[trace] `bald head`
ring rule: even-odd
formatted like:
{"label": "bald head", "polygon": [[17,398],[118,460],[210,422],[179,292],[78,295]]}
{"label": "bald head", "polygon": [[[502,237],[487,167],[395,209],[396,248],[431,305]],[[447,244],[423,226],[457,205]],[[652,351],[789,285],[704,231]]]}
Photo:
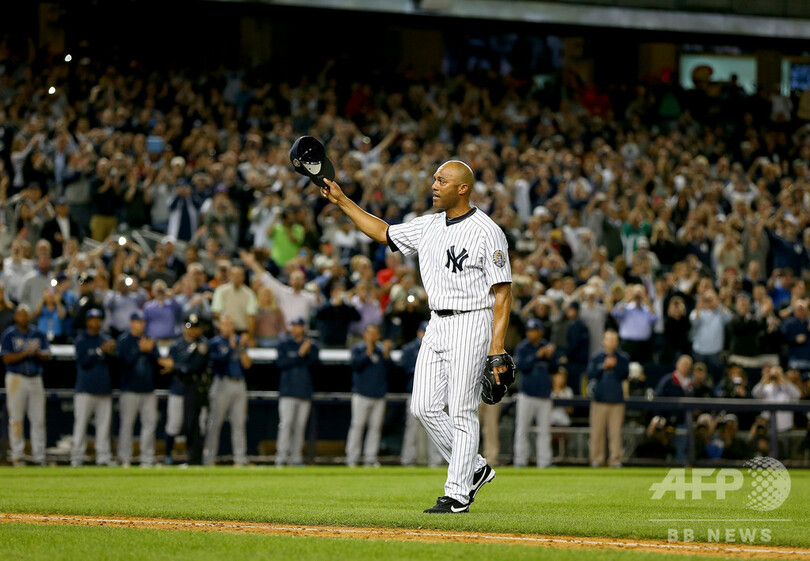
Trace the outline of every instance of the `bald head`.
{"label": "bald head", "polygon": [[473,172],[469,165],[459,160],[451,160],[442,165],[440,169],[451,170],[458,185],[466,184],[471,188],[475,181]]}
{"label": "bald head", "polygon": [[434,174],[433,195],[434,207],[447,211],[449,217],[459,216],[469,210],[469,199],[474,183],[474,175],[470,167],[462,161],[452,160],[441,165]]}

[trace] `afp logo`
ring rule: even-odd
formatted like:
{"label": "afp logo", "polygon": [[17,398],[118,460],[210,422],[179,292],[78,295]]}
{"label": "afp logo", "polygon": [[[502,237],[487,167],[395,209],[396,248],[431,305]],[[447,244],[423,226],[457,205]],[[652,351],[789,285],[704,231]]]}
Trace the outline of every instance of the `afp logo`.
{"label": "afp logo", "polygon": [[776,459],[768,457],[753,458],[745,463],[746,470],[732,469],[696,468],[689,471],[683,468],[670,469],[662,482],[652,484],[648,490],[653,491],[652,500],[660,500],[670,492],[674,494],[676,500],[701,500],[704,494],[713,494],[716,500],[726,500],[727,494],[742,490],[747,491],[746,500],[746,508],[758,511],[769,511],[780,507],[788,497],[791,486],[790,475],[784,465]]}

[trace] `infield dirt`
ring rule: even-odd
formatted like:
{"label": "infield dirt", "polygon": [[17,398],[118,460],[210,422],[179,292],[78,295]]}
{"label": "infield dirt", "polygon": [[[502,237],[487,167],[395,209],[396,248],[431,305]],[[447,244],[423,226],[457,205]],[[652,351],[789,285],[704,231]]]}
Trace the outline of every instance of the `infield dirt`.
{"label": "infield dirt", "polygon": [[604,549],[689,555],[715,555],[738,559],[810,559],[810,549],[805,548],[717,543],[673,543],[661,540],[648,540],[617,538],[591,538],[587,537],[461,532],[443,530],[296,525],[234,521],[189,520],[133,517],[112,517],[0,513],[0,523],[59,524],[63,525],[132,528],[183,531],[217,532],[349,539],[502,544],[573,549]]}

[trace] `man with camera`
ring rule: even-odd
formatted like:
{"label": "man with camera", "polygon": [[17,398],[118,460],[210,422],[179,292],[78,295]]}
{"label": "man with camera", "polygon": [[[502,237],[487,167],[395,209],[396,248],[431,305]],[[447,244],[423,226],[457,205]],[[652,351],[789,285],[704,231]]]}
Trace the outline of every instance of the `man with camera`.
{"label": "man with camera", "polygon": [[691,312],[690,317],[692,324],[692,340],[693,352],[695,360],[705,363],[709,370],[709,374],[717,378],[722,372],[724,363],[723,358],[726,325],[731,321],[733,315],[720,302],[717,295],[713,289],[708,289],[698,297],[696,308]]}
{"label": "man with camera", "polygon": [[644,364],[652,358],[652,349],[651,340],[656,317],[643,285],[637,284],[628,286],[626,293],[625,301],[617,304],[613,309],[611,314],[618,324],[618,334],[621,341],[621,349],[628,354],[631,360]]}
{"label": "man with camera", "polygon": [[[766,374],[754,387],[751,392],[753,397],[771,402],[784,403],[800,400],[802,396],[800,389],[790,382],[785,375],[783,369],[779,366],[769,366]],[[781,432],[792,429],[794,417],[792,411],[779,411],[775,412],[777,430]],[[760,416],[765,419],[771,419],[771,411],[765,411]]]}

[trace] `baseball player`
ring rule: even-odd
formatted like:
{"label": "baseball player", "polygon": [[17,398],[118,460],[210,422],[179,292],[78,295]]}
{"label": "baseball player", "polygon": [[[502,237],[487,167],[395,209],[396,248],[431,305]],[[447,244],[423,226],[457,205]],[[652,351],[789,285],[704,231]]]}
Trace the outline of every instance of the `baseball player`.
{"label": "baseball player", "polygon": [[247,465],[247,447],[246,430],[248,401],[245,377],[245,370],[252,366],[252,360],[247,354],[249,338],[245,335],[240,336],[236,332],[232,316],[225,314],[220,317],[219,326],[219,334],[209,341],[209,354],[212,373],[214,378],[209,397],[210,409],[203,453],[203,464],[214,465],[219,447],[220,432],[227,414],[231,429],[231,440],[235,466]]}
{"label": "baseball player", "polygon": [[[425,434],[416,419],[410,412],[411,395],[409,396],[406,405],[406,419],[401,452],[401,465],[406,466],[415,465],[417,454],[417,446],[420,440],[424,440]],[[428,323],[424,321],[419,324],[416,338],[402,347],[401,366],[405,373],[409,376],[406,391],[411,393],[413,389],[413,381],[417,358]],[[427,448],[428,466],[436,467],[442,464],[443,460],[439,451],[432,442],[427,442]]]}
{"label": "baseball player", "polygon": [[96,461],[96,465],[113,465],[110,440],[110,434],[112,415],[112,388],[109,364],[113,359],[116,351],[116,341],[101,332],[103,313],[95,308],[88,311],[85,322],[87,328],[76,341],[75,345],[77,374],[74,398],[74,424],[71,466],[82,466],[86,449],[87,428],[91,414],[94,416]]}
{"label": "baseball player", "polygon": [[307,322],[303,317],[296,317],[290,323],[290,335],[282,337],[278,345],[277,365],[280,371],[279,392],[279,417],[276,459],[276,466],[290,465],[295,466],[303,465],[302,450],[307,423],[310,415],[313,390],[312,369],[319,363],[319,346],[306,336]]}
{"label": "baseball player", "polygon": [[[387,340],[384,344],[380,344],[380,328],[375,325],[368,325],[364,333],[364,341],[353,346],[351,350],[350,363],[352,370],[352,386],[351,421],[346,443],[346,462],[348,466],[355,467],[359,460],[363,443],[363,460],[366,467],[379,467],[378,456],[385,410],[385,395],[387,391],[387,373],[393,365],[390,357],[391,341]],[[365,443],[363,438],[365,432]]]}
{"label": "baseball player", "polygon": [[123,467],[127,467],[131,464],[133,452],[133,430],[136,418],[140,416],[141,431],[140,436],[140,466],[151,467],[154,463],[155,434],[158,418],[157,396],[155,392],[155,379],[158,369],[159,352],[155,340],[145,336],[145,320],[143,312],[139,310],[132,313],[130,319],[130,331],[117,338],[116,351],[121,379],[120,385],[121,393],[119,398],[120,420],[118,448],[118,455]]}
{"label": "baseball player", "polygon": [[465,513],[483,485],[495,478],[495,472],[477,452],[479,444],[478,406],[482,395],[482,375],[487,366],[498,389],[505,390],[499,376],[513,373],[503,346],[511,305],[511,274],[506,237],[501,229],[484,213],[469,203],[475,176],[469,166],[459,161],[447,161],[436,170],[432,187],[433,204],[441,212],[416,218],[405,224],[391,225],[367,213],[344,195],[339,185],[323,174],[332,164],[313,167],[303,154],[292,154],[306,163],[305,168],[322,170],[313,180],[321,187],[322,196],[338,206],[370,238],[406,255],[419,254],[420,271],[431,309],[431,318],[417,359],[411,408],[449,464],[444,494],[427,513]]}
{"label": "baseball player", "polygon": [[30,311],[26,305],[20,303],[15,310],[14,316],[15,324],[4,331],[0,343],[0,351],[6,369],[5,382],[13,465],[21,467],[24,448],[23,426],[25,415],[29,419],[33,460],[36,465],[44,465],[46,440],[45,425],[45,396],[42,376],[43,370],[42,361],[50,358],[48,341],[46,335],[29,325]]}
{"label": "baseball player", "polygon": [[519,391],[517,399],[514,445],[514,467],[519,468],[528,466],[530,450],[529,432],[533,422],[537,422],[536,448],[538,469],[550,466],[552,461],[551,434],[551,426],[552,402],[550,398],[552,386],[552,377],[558,367],[558,354],[555,346],[543,338],[544,328],[542,321],[532,317],[526,324],[526,338],[515,349],[515,360],[521,375],[518,379]]}

